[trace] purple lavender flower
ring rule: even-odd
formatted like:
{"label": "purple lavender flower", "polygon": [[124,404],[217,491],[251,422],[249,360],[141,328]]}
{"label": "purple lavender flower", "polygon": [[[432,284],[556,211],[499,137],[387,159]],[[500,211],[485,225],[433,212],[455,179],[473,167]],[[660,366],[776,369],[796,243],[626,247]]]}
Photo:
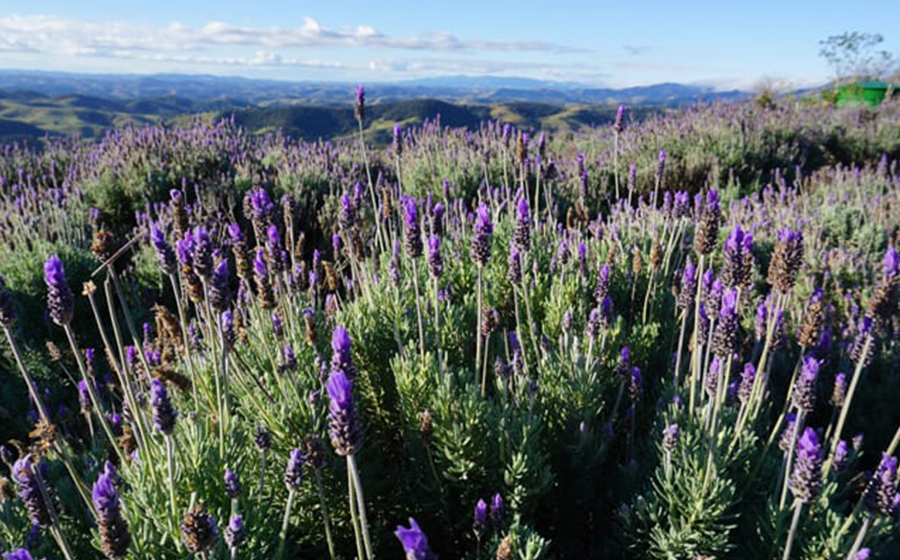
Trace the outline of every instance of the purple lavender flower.
{"label": "purple lavender flower", "polygon": [[254,438],[255,443],[259,451],[263,453],[267,451],[271,448],[271,433],[262,426],[256,426],[256,434]]}
{"label": "purple lavender flower", "polygon": [[814,409],[816,398],[816,384],[821,362],[812,356],[807,356],[803,358],[801,370],[794,387],[792,395],[792,404],[799,410],[810,412]]}
{"label": "purple lavender flower", "polygon": [[674,213],[676,218],[686,217],[690,215],[690,195],[684,191],[679,191],[675,193],[674,200]]}
{"label": "purple lavender flower", "polygon": [[708,255],[713,251],[716,245],[721,217],[721,212],[720,203],[717,190],[713,189],[707,193],[706,200],[706,204],[700,207],[700,211],[699,222],[696,227],[695,244],[695,248],[698,253],[702,255]]}
{"label": "purple lavender flower", "polygon": [[604,263],[600,269],[597,283],[594,289],[594,298],[597,303],[601,303],[607,296],[609,291],[610,267],[608,264]]}
{"label": "purple lavender flower", "polygon": [[393,129],[393,144],[395,153],[399,156],[402,155],[403,149],[403,135],[402,137],[403,130],[401,125],[396,124]]}
{"label": "purple lavender flower", "polygon": [[689,257],[688,257],[682,276],[681,284],[677,299],[676,304],[679,309],[686,310],[690,309],[693,305],[696,294],[697,282],[696,276],[698,271]]}
{"label": "purple lavender flower", "polygon": [[261,187],[249,192],[249,198],[251,213],[250,217],[255,223],[262,224],[271,222],[275,211],[275,206],[265,189]]}
{"label": "purple lavender flower", "polygon": [[204,552],[210,549],[215,545],[218,538],[219,530],[215,519],[204,511],[202,505],[196,505],[193,509],[186,512],[184,518],[180,527],[183,541],[188,551],[194,554]]}
{"label": "purple lavender flower", "polygon": [[330,399],[329,408],[329,431],[332,445],[338,454],[344,456],[352,454],[362,445],[363,436],[358,417],[353,401],[352,384],[350,380],[342,369],[333,368],[330,376],[326,384],[326,389]]}
{"label": "purple lavender flower", "polygon": [[854,560],[869,560],[871,553],[871,549],[867,548],[863,548],[855,555]]}
{"label": "purple lavender flower", "polygon": [[493,226],[491,220],[490,212],[487,206],[483,203],[478,206],[474,234],[472,239],[471,254],[474,261],[480,266],[485,266],[490,258],[490,242],[493,231]]}
{"label": "purple lavender flower", "polygon": [[638,402],[643,392],[643,381],[640,368],[634,365],[630,370],[629,375],[629,383],[628,387],[630,396],[633,403]]}
{"label": "purple lavender flower", "polygon": [[615,132],[620,133],[625,130],[625,114],[626,110],[625,105],[619,105],[616,116],[614,127]]}
{"label": "purple lavender flower", "polygon": [[299,449],[293,449],[290,453],[289,458],[283,478],[285,484],[289,490],[299,490],[302,480],[304,460],[302,451]]}
{"label": "purple lavender flower", "polygon": [[234,514],[231,518],[224,534],[224,539],[227,546],[231,549],[237,549],[246,539],[247,533],[243,519],[240,514]]}
{"label": "purple lavender flower", "polygon": [[495,493],[491,499],[490,514],[494,527],[499,529],[503,520],[505,509],[504,501],[500,493]]}
{"label": "purple lavender flower", "polygon": [[742,373],[737,395],[740,402],[745,405],[750,399],[756,376],[756,369],[752,363],[746,363]]}
{"label": "purple lavender flower", "polygon": [[173,249],[167,242],[164,233],[155,226],[152,226],[150,236],[152,245],[154,249],[161,269],[165,274],[170,275],[175,273],[177,269],[177,263],[176,256]]}
{"label": "purple lavender flower", "polygon": [[859,322],[858,332],[851,349],[851,357],[854,362],[862,363],[863,367],[867,367],[871,362],[874,357],[875,345],[874,340],[868,340],[873,337],[874,322],[871,317],[866,316]]}
{"label": "purple lavender flower", "polygon": [[883,261],[883,274],[886,281],[892,281],[897,275],[900,268],[900,256],[893,245],[889,245]]}
{"label": "purple lavender flower", "polygon": [[83,379],[78,381],[77,385],[78,399],[81,414],[90,414],[93,409],[92,403],[88,386],[86,381]]}
{"label": "purple lavender flower", "polygon": [[431,550],[426,536],[413,518],[409,518],[410,527],[406,528],[402,526],[398,526],[395,534],[402,544],[406,556],[406,560],[436,560],[436,557]]}
{"label": "purple lavender flower", "polygon": [[213,271],[213,247],[211,239],[206,229],[201,226],[197,226],[193,232],[193,246],[191,263],[195,272],[203,281],[208,283],[211,280]]}
{"label": "purple lavender flower", "polygon": [[355,106],[355,116],[358,122],[361,124],[365,121],[366,112],[365,111],[365,90],[362,85],[358,85],[356,89]]}
{"label": "purple lavender flower", "polygon": [[74,314],[74,296],[67,282],[62,262],[57,255],[53,255],[46,262],[44,266],[44,274],[45,282],[48,288],[48,308],[51,319],[59,326],[65,326],[72,322]]}
{"label": "purple lavender flower", "polygon": [[788,484],[795,498],[803,502],[808,502],[813,500],[818,496],[821,486],[822,450],[815,430],[811,428],[806,428],[799,440],[794,468]]}
{"label": "purple lavender flower", "polygon": [[223,339],[227,348],[232,350],[237,340],[234,322],[234,317],[232,311],[225,311],[221,314],[220,323]]}
{"label": "purple lavender flower", "polygon": [[522,280],[522,266],[521,255],[518,247],[516,244],[515,240],[510,240],[510,248],[508,266],[508,278],[511,284],[516,285],[520,284]]}
{"label": "purple lavender flower", "polygon": [[677,447],[679,439],[679,433],[680,433],[678,424],[671,424],[666,426],[663,431],[662,446],[664,450],[670,453]]}
{"label": "purple lavender flower", "polygon": [[753,237],[751,233],[744,231],[737,225],[726,240],[724,247],[724,258],[722,274],[723,285],[730,287],[746,286],[750,281],[752,266]]}
{"label": "purple lavender flower", "polygon": [[599,309],[595,307],[590,312],[586,327],[586,333],[589,339],[596,340],[600,334],[601,326],[601,313]]}
{"label": "purple lavender flower", "polygon": [[297,359],[290,343],[286,343],[282,352],[283,360],[280,371],[283,373],[296,371],[298,364]]}
{"label": "purple lavender flower", "polygon": [[32,455],[28,454],[16,461],[11,467],[11,477],[17,488],[18,495],[24,504],[32,524],[44,527],[50,526],[52,520],[48,506],[41,491],[40,485],[43,484],[45,490],[50,493],[51,489],[46,480],[46,464],[41,461],[35,465],[32,461]]}
{"label": "purple lavender flower", "polygon": [[183,238],[178,240],[176,244],[176,252],[179,262],[184,266],[192,266],[192,259],[194,244],[193,238],[189,235],[185,235]]}
{"label": "purple lavender flower", "polygon": [[421,231],[418,216],[417,203],[415,198],[409,197],[406,202],[405,215],[406,237],[406,250],[410,258],[416,259],[422,255],[422,246]]}
{"label": "purple lavender flower", "polygon": [[613,321],[613,309],[612,298],[608,295],[606,295],[600,304],[600,312],[601,328],[609,328]]}
{"label": "purple lavender flower", "polygon": [[226,467],[224,476],[225,492],[228,497],[233,500],[239,497],[242,491],[239,477],[236,472],[232,471],[230,468]]}
{"label": "purple lavender flower", "polygon": [[121,505],[115,478],[106,473],[101,473],[94,485],[92,491],[92,501],[97,514],[97,524],[99,532],[102,551],[107,558],[124,558],[131,541],[131,537],[127,523],[121,514]]}
{"label": "purple lavender flower", "polygon": [[617,374],[624,378],[628,375],[628,371],[630,367],[631,357],[631,349],[627,346],[623,346],[620,352],[620,356],[617,368]]}
{"label": "purple lavender flower", "polygon": [[864,505],[870,513],[888,516],[892,514],[895,506],[895,500],[897,493],[898,458],[883,453],[882,459],[869,481],[863,496]]}
{"label": "purple lavender flower", "polygon": [[437,235],[432,235],[428,241],[428,262],[430,273],[434,279],[439,280],[443,273],[443,263],[440,250],[441,244],[441,238]]}
{"label": "purple lavender flower", "polygon": [[222,258],[214,268],[211,281],[209,287],[209,294],[210,304],[214,310],[221,312],[229,308],[231,304],[230,273],[229,261]]}
{"label": "purple lavender flower", "polygon": [[34,559],[28,550],[19,548],[21,549],[16,549],[9,553],[4,553],[2,556],[4,560],[34,560]]}
{"label": "purple lavender flower", "polygon": [[719,320],[716,326],[712,342],[712,350],[718,356],[727,357],[734,353],[737,349],[737,338],[739,323],[736,307],[737,303],[737,292],[733,289],[729,289],[723,293],[719,315]]}
{"label": "purple lavender flower", "polygon": [[849,446],[846,440],[841,439],[838,443],[835,449],[832,461],[832,465],[836,473],[840,473],[844,468],[846,466],[849,455]]}
{"label": "purple lavender flower", "polygon": [[836,408],[839,408],[843,406],[847,390],[847,381],[845,373],[836,373],[834,380],[833,388],[830,400],[830,404]]}
{"label": "purple lavender flower", "polygon": [[346,328],[341,325],[335,327],[332,336],[332,348],[333,352],[331,366],[333,372],[339,370],[344,372],[349,380],[352,382],[356,375],[352,359],[352,343]]}
{"label": "purple lavender flower", "polygon": [[356,224],[357,220],[357,211],[352,199],[349,195],[345,194],[341,196],[341,205],[338,217],[338,223],[341,230],[345,232],[348,232],[352,230]]}
{"label": "purple lavender flower", "polygon": [[484,535],[487,525],[487,521],[488,507],[486,503],[483,499],[479,499],[475,507],[473,519],[473,529],[476,535],[479,539]]}
{"label": "purple lavender flower", "polygon": [[775,247],[768,271],[767,281],[781,293],[786,294],[795,285],[797,273],[802,263],[803,255],[803,236],[800,230],[783,229],[778,232]]}
{"label": "purple lavender flower", "polygon": [[721,367],[721,359],[717,356],[712,359],[710,363],[709,370],[706,375],[704,382],[704,388],[710,399],[715,399],[718,390],[719,382],[719,374]]}
{"label": "purple lavender flower", "polygon": [[174,429],[177,416],[177,412],[172,405],[165,383],[158,379],[152,379],[150,390],[150,404],[152,412],[152,417],[155,428],[167,436],[171,435]]}

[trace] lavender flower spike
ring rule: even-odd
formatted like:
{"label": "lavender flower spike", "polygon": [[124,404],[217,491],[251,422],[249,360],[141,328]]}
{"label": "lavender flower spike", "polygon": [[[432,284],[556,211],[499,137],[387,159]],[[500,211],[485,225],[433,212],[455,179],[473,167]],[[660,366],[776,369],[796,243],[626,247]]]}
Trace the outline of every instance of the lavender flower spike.
{"label": "lavender flower spike", "polygon": [[202,505],[197,505],[185,514],[183,521],[180,528],[183,540],[188,551],[195,554],[207,551],[215,545],[218,538],[219,531],[215,519],[204,511]]}
{"label": "lavender flower spike", "polygon": [[352,382],[356,374],[352,361],[352,343],[346,328],[341,325],[337,325],[334,330],[332,337],[332,347],[333,353],[331,366],[333,371],[339,370],[344,372],[348,379]]}
{"label": "lavender flower spike", "polygon": [[822,448],[815,430],[811,428],[806,428],[798,443],[796,462],[789,483],[789,487],[796,498],[803,502],[810,502],[817,497],[821,488]]}
{"label": "lavender flower spike", "polygon": [[414,259],[420,257],[422,253],[422,248],[421,231],[418,218],[417,203],[414,198],[408,198],[405,211],[406,241],[406,249],[409,256]]}
{"label": "lavender flower spike", "polygon": [[2,556],[4,560],[34,560],[32,556],[27,549],[16,549],[9,553],[4,553]]}
{"label": "lavender flower spike", "polygon": [[796,382],[792,396],[792,403],[800,410],[811,412],[815,406],[816,394],[816,383],[821,363],[815,358],[811,356],[807,356],[803,358],[801,370]]}
{"label": "lavender flower spike", "polygon": [[[30,454],[19,459],[11,466],[11,477],[16,485],[18,494],[25,506],[31,523],[43,527],[48,527],[52,521],[48,505],[45,501],[39,485],[38,476],[44,477],[43,471],[45,467],[43,463],[33,464]],[[50,492],[50,488],[45,482],[46,490]]]}
{"label": "lavender flower spike", "polygon": [[150,235],[151,243],[154,249],[161,269],[165,274],[170,275],[175,273],[177,269],[177,260],[173,249],[167,242],[164,233],[155,226],[152,226]]}
{"label": "lavender flower spike", "polygon": [[304,461],[303,452],[299,449],[293,449],[290,454],[287,466],[283,478],[285,484],[289,490],[297,490],[301,487]]}
{"label": "lavender flower spike", "polygon": [[480,266],[484,266],[490,258],[490,242],[493,229],[489,208],[483,203],[478,206],[474,233],[471,248],[472,259]]}
{"label": "lavender flower spike", "polygon": [[353,401],[351,382],[343,370],[334,368],[326,384],[326,389],[330,399],[329,408],[329,430],[332,446],[339,455],[345,456],[355,453],[362,444],[363,436]]}
{"label": "lavender flower spike", "polygon": [[57,255],[53,255],[45,262],[44,271],[45,282],[48,288],[48,307],[51,319],[59,326],[65,326],[72,322],[74,314],[74,296],[67,282],[62,262]]}
{"label": "lavender flower spike", "polygon": [[492,521],[495,525],[495,527],[499,527],[502,522],[505,510],[504,502],[500,493],[495,493],[491,501],[491,506],[490,513]]}
{"label": "lavender flower spike", "polygon": [[888,248],[883,261],[883,273],[885,278],[889,281],[894,279],[897,275],[900,268],[900,256],[892,244]]}
{"label": "lavender flower spike", "polygon": [[432,235],[428,241],[428,263],[431,274],[434,279],[439,280],[443,273],[443,263],[440,251],[441,243],[441,238],[437,235]]}
{"label": "lavender flower spike", "polygon": [[93,487],[92,494],[92,501],[97,514],[97,524],[100,537],[101,549],[105,556],[112,559],[123,558],[127,555],[128,548],[131,543],[131,536],[126,522],[121,513],[121,504],[114,476],[105,472],[100,474]]}
{"label": "lavender flower spike", "polygon": [[356,89],[355,111],[355,115],[357,120],[361,125],[365,120],[365,90],[362,85],[358,85]]}
{"label": "lavender flower spike", "polygon": [[168,437],[174,430],[177,413],[172,405],[167,389],[164,382],[158,379],[151,380],[150,397],[150,403],[154,427]]}
{"label": "lavender flower spike", "polygon": [[406,560],[436,560],[436,556],[432,552],[426,536],[413,518],[409,518],[410,528],[398,526],[395,534],[402,544],[406,556]]}
{"label": "lavender flower spike", "polygon": [[485,532],[487,524],[487,519],[488,507],[486,503],[483,499],[479,499],[475,507],[473,519],[473,529],[477,537],[480,539]]}
{"label": "lavender flower spike", "polygon": [[625,115],[626,109],[625,105],[619,105],[617,112],[616,117],[614,124],[614,130],[618,133],[624,132],[625,127]]}
{"label": "lavender flower spike", "polygon": [[247,534],[243,519],[243,517],[239,514],[234,514],[231,518],[229,523],[225,531],[224,538],[227,545],[230,549],[234,549],[238,547],[246,540]]}
{"label": "lavender flower spike", "polygon": [[528,199],[521,195],[517,204],[516,215],[516,222],[513,239],[518,249],[523,252],[528,250],[530,246],[531,234],[531,219]]}

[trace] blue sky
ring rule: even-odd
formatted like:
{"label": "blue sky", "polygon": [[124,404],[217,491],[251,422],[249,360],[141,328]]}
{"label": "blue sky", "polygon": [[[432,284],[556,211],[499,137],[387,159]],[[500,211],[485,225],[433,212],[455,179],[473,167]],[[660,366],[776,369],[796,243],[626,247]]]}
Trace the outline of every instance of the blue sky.
{"label": "blue sky", "polygon": [[271,0],[201,2],[162,0],[152,2],[55,0],[35,2],[0,0],[0,68],[23,68],[87,72],[198,73],[299,80],[373,82],[463,74],[531,77],[617,87],[663,82],[706,83],[721,87],[751,87],[764,77],[798,87],[824,82],[830,77],[829,68],[818,55],[818,41],[830,35],[853,30],[884,33],[886,49],[900,56],[900,8],[895,1],[871,0],[859,10],[846,1],[662,2],[616,3],[558,0],[550,2],[487,2],[483,0],[363,2],[279,2]]}

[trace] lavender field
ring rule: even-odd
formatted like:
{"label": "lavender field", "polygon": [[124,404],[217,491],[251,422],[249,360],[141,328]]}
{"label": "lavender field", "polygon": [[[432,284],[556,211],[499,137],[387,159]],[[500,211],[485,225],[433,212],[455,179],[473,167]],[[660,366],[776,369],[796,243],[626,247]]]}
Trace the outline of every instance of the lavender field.
{"label": "lavender field", "polygon": [[388,148],[365,144],[366,100],[360,89],[355,104],[360,136],[333,142],[299,142],[280,135],[251,136],[229,121],[118,129],[94,143],[64,138],[36,147],[0,146],[0,439],[0,548],[8,559],[498,559],[900,559],[900,492],[898,488],[900,365],[900,100],[862,109],[781,102],[699,105],[637,123],[623,106],[614,125],[555,135],[485,121],[477,130],[398,126]]}

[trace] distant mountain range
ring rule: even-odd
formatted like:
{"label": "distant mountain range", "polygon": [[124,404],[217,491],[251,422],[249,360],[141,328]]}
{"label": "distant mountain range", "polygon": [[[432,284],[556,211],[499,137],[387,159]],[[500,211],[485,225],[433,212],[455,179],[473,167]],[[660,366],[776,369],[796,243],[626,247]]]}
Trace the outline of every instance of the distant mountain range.
{"label": "distant mountain range", "polygon": [[[333,105],[346,104],[356,84],[346,83],[296,82],[199,75],[161,74],[148,75],[78,74],[51,72],[0,70],[0,91],[24,91],[51,96],[75,94],[114,99],[129,99],[172,96],[207,101],[243,102],[253,104],[302,104]],[[433,98],[456,102],[484,104],[524,101],[560,104],[615,104],[620,103],[674,106],[712,98],[731,100],[747,97],[748,93],[736,90],[716,91],[710,86],[667,83],[618,89],[600,88],[578,83],[545,81],[526,78],[452,76],[391,83],[378,82],[366,85],[374,103],[413,99]]]}
{"label": "distant mountain range", "polygon": [[[303,139],[334,138],[352,134],[356,127],[352,111],[355,84],[299,82],[179,74],[135,75],[78,74],[55,72],[0,70],[0,142],[49,136],[78,134],[85,138],[98,137],[107,129],[132,124],[146,124],[160,121],[179,122],[198,114],[206,118],[234,117],[237,123],[256,134],[278,130]],[[497,119],[533,129],[576,130],[584,126],[610,122],[619,103],[628,104],[634,118],[703,100],[740,100],[750,95],[740,91],[715,92],[712,87],[668,83],[620,89],[598,88],[571,82],[553,82],[521,78],[479,77],[457,76],[413,80],[395,83],[374,83],[367,85],[369,106],[366,132],[375,142],[388,141],[394,123],[415,124],[440,116],[444,125],[473,128],[487,118]]]}

